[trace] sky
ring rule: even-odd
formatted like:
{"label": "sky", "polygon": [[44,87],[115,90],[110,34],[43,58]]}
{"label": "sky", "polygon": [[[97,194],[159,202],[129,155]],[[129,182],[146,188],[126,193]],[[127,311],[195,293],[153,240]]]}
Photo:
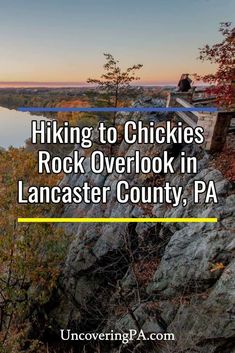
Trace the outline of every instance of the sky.
{"label": "sky", "polygon": [[139,74],[142,83],[173,83],[177,81],[181,73],[185,72],[202,74],[214,71],[214,67],[207,63],[201,63],[198,59],[198,48],[206,44],[212,44],[222,39],[218,31],[219,23],[227,21],[235,22],[235,0],[39,0],[0,0],[0,41],[1,45],[0,66],[0,82],[6,81],[51,82],[85,82],[88,77],[97,77],[101,74],[104,61],[103,52],[111,52],[120,62],[122,68],[139,63],[144,65]]}

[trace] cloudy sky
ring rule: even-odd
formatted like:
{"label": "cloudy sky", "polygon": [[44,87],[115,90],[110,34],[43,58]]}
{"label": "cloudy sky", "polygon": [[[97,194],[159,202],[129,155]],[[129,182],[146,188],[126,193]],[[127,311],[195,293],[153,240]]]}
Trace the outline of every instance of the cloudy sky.
{"label": "cloudy sky", "polygon": [[119,59],[122,67],[141,62],[144,66],[140,74],[142,83],[149,83],[176,82],[180,74],[186,71],[190,73],[205,73],[214,69],[208,64],[202,64],[197,60],[199,47],[207,43],[211,44],[221,39],[218,29],[219,23],[227,21],[235,22],[235,0],[39,0],[0,0],[0,40],[1,44],[0,67],[0,81],[41,81],[85,82],[88,76],[97,76],[101,73],[103,62],[102,52],[109,52]]}

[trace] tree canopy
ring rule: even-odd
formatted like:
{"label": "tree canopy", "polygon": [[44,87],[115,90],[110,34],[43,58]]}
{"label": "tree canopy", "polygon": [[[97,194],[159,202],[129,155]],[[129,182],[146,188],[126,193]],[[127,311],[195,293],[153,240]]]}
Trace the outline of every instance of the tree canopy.
{"label": "tree canopy", "polygon": [[200,53],[199,58],[202,61],[208,61],[213,64],[216,64],[217,68],[215,73],[202,76],[199,76],[198,78],[209,84],[214,85],[209,89],[211,93],[216,95],[218,103],[220,106],[234,107],[235,87],[235,27],[232,27],[232,22],[225,22],[220,24],[219,30],[223,36],[223,40],[219,43],[214,44],[210,46],[208,44],[201,48],[199,48]]}
{"label": "tree canopy", "polygon": [[99,79],[88,78],[87,82],[97,85],[99,89],[103,90],[107,93],[108,97],[108,103],[114,107],[118,107],[120,100],[121,95],[129,94],[133,89],[131,85],[132,82],[141,79],[136,75],[136,71],[140,70],[143,65],[139,64],[134,65],[130,67],[123,71],[119,65],[119,61],[115,59],[112,55],[108,53],[104,53],[105,58],[106,62],[104,65],[104,72]]}

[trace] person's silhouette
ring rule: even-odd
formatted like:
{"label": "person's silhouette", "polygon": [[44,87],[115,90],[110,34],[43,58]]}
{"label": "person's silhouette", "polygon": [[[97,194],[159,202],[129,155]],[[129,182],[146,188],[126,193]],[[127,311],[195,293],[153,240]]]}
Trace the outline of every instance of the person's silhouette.
{"label": "person's silhouette", "polygon": [[189,77],[189,74],[182,74],[180,80],[178,84],[178,91],[183,92],[187,92],[191,89],[191,85],[192,81]]}

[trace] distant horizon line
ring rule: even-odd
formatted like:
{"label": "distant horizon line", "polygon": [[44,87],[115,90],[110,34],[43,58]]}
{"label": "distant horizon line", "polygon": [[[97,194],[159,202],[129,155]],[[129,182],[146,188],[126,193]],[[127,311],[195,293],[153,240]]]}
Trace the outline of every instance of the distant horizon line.
{"label": "distant horizon line", "polygon": [[[76,88],[88,87],[92,88],[96,87],[96,85],[92,85],[88,83],[84,82],[56,81],[0,81],[0,89],[3,88],[48,88],[52,87],[59,88]],[[157,87],[168,86],[173,87],[177,86],[177,82],[163,81],[155,82],[151,82],[142,81],[134,83],[133,82],[132,86],[137,86],[154,87],[159,86]],[[204,83],[199,81],[198,83],[197,81],[197,86],[208,86]]]}
{"label": "distant horizon line", "polygon": [[[95,85],[92,85],[88,83],[79,81],[0,81],[0,87],[54,87],[95,87]],[[165,85],[170,86],[174,86],[178,83],[170,81],[157,81],[155,82],[141,81],[133,84],[135,86],[161,86]]]}

